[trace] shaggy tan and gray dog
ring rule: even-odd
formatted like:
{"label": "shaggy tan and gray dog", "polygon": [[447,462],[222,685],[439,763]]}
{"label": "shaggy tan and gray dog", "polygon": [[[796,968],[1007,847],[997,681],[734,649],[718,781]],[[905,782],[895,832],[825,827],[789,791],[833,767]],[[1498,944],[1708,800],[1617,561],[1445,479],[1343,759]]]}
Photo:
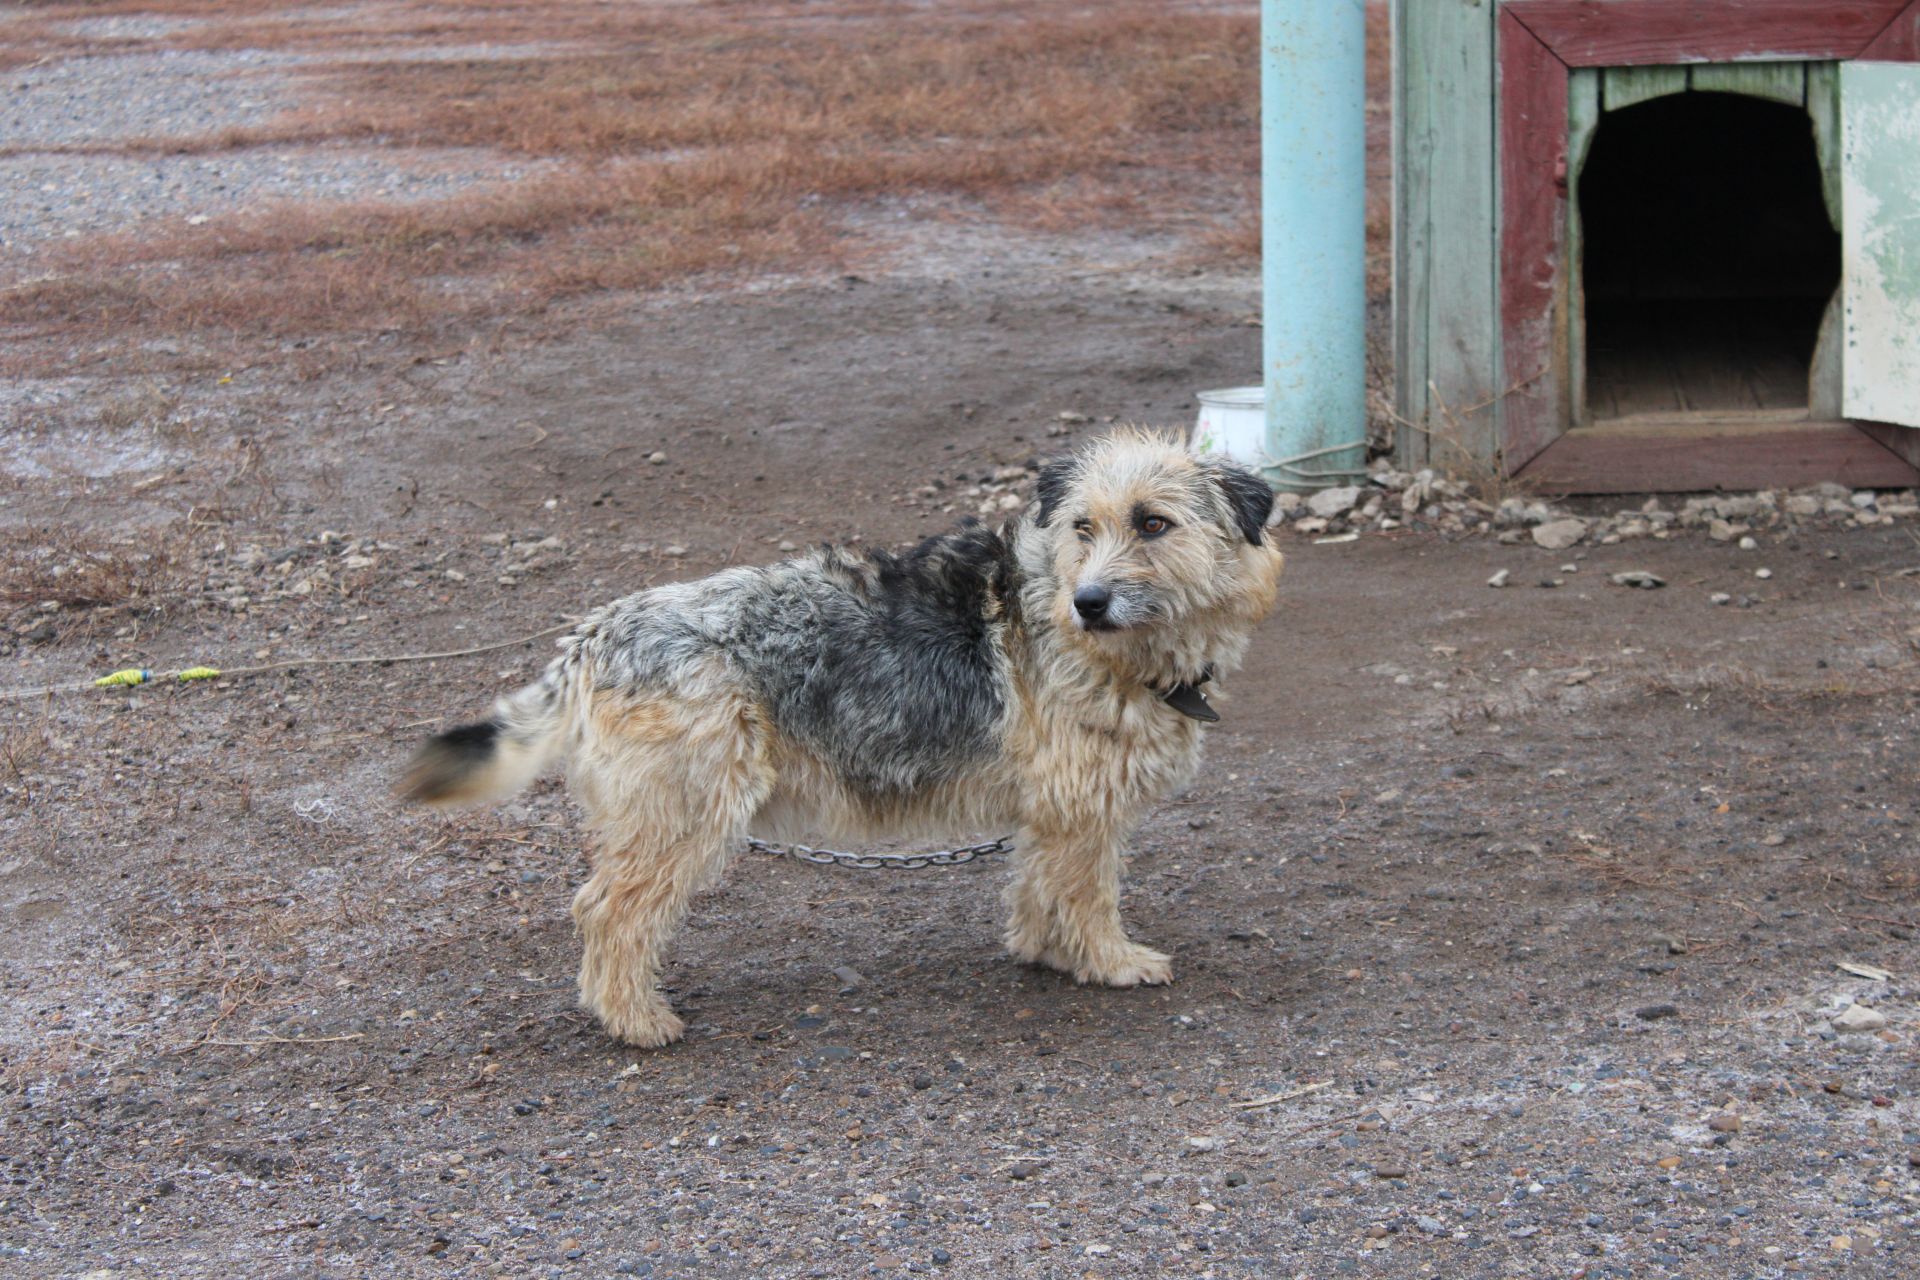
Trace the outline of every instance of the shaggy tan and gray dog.
{"label": "shaggy tan and gray dog", "polygon": [[595,612],[572,633],[540,681],[498,702],[489,720],[441,734],[422,749],[400,787],[406,797],[435,804],[473,803],[508,796],[560,758],[596,835],[591,874],[572,904],[584,945],[580,999],[619,1040],[651,1047],[679,1039],[684,1026],[655,987],[663,948],[693,897],[748,834],[785,840],[1017,830],[1005,942],[1013,956],[1117,987],[1171,980],[1169,957],[1129,940],[1118,911],[1123,845],[1146,807],[1189,779],[1199,763],[1203,722],[1217,719],[1199,686],[1238,666],[1253,628],[1273,607],[1283,558],[1264,531],[1273,494],[1258,476],[1139,432],[1110,436],[1040,472],[1036,503],[997,532],[977,526],[931,539],[905,556],[826,549],[797,559],[640,592]]}

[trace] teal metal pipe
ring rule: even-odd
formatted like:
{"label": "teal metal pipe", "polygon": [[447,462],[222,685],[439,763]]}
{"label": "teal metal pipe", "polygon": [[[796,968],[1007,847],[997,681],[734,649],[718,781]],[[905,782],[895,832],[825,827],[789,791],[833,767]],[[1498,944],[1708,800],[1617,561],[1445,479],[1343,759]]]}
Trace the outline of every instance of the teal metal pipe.
{"label": "teal metal pipe", "polygon": [[1279,488],[1301,491],[1345,483],[1364,475],[1366,430],[1365,159],[1365,0],[1261,0],[1263,348],[1268,479]]}

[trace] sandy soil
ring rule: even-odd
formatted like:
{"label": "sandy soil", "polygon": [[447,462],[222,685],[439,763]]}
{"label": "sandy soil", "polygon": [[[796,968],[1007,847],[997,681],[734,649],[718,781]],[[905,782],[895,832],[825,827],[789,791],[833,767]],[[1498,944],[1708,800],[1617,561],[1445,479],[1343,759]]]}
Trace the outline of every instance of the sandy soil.
{"label": "sandy soil", "polygon": [[[997,948],[1000,864],[886,875],[743,856],[697,908],[667,974],[688,1040],[658,1053],[616,1046],[574,1007],[568,898],[583,869],[575,811],[551,780],[500,810],[449,819],[395,808],[385,788],[415,741],[543,664],[545,639],[444,661],[309,666],[200,684],[0,699],[0,1276],[1140,1276],[1898,1277],[1920,1269],[1919,953],[1917,539],[1893,527],[1762,531],[1752,552],[1692,534],[1561,552],[1405,530],[1328,546],[1290,535],[1285,601],[1229,690],[1202,781],[1155,813],[1138,837],[1125,908],[1139,938],[1175,954],[1173,987],[1114,993],[1013,964]],[[0,620],[0,691],[27,691],[116,669],[437,652],[515,640],[619,594],[826,538],[895,545],[1022,491],[1010,476],[1112,420],[1186,424],[1196,389],[1249,381],[1259,353],[1254,279],[1176,267],[1165,243],[1040,237],[930,221],[862,274],[626,301],[553,341],[476,339],[415,351],[385,338],[315,363],[296,342],[266,365],[199,375],[176,347],[76,351],[63,376],[15,382],[0,400],[0,539],[56,593],[84,563],[120,565],[133,588],[96,607],[10,599]],[[1629,591],[1607,581],[1628,568],[1661,574],[1665,590]],[[1833,1025],[1856,1002],[1886,1019],[1861,1032]]]}
{"label": "sandy soil", "polygon": [[[690,1039],[663,1053],[616,1047],[573,1008],[567,898],[582,866],[571,807],[551,782],[501,812],[451,820],[393,809],[383,787],[414,740],[539,665],[544,643],[438,663],[337,667],[9,704],[0,909],[5,911],[0,1272],[145,1275],[436,1273],[846,1276],[907,1270],[970,1275],[1781,1275],[1795,1269],[1890,1277],[1914,1251],[1914,801],[1913,538],[1888,529],[1773,536],[1755,553],[1689,536],[1567,553],[1411,534],[1322,547],[1294,538],[1288,592],[1210,741],[1211,771],[1141,832],[1126,908],[1141,937],[1176,953],[1180,981],[1165,991],[1092,991],[1009,962],[995,946],[998,867],[882,876],[746,858],[697,910],[669,973]],[[49,537],[186,538],[177,602],[159,617],[110,616],[125,634],[12,640],[8,684],[24,688],[122,665],[440,650],[526,634],[613,594],[832,536],[889,545],[950,521],[945,498],[1061,443],[1059,413],[1179,421],[1193,388],[1237,380],[1256,356],[1250,280],[1094,270],[1027,244],[969,264],[646,305],[568,342],[293,383],[270,371],[169,389],[168,427],[90,425],[88,410],[124,392],[107,376],[75,383],[46,415],[40,453],[138,460],[87,479],[14,465],[5,522]],[[1883,1034],[1833,1033],[1825,1018],[1855,998],[1888,1015]],[[1529,582],[1565,561],[1581,566],[1561,590],[1484,587],[1498,566]],[[1751,590],[1757,564],[1773,570],[1754,609],[1712,608],[1710,590]],[[1672,586],[1627,592],[1605,577],[1648,567]],[[1318,1091],[1253,1109],[1233,1104],[1326,1082]],[[1891,982],[1849,976],[1840,960],[1884,966]]]}

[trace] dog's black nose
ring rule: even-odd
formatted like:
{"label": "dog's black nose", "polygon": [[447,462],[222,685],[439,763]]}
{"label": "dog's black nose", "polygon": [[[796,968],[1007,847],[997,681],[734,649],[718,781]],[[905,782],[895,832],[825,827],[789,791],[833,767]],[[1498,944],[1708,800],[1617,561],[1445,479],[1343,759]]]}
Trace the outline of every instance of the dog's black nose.
{"label": "dog's black nose", "polygon": [[1087,585],[1078,588],[1074,594],[1073,601],[1076,612],[1087,621],[1101,620],[1105,615],[1111,600],[1111,594],[1106,588],[1096,585]]}

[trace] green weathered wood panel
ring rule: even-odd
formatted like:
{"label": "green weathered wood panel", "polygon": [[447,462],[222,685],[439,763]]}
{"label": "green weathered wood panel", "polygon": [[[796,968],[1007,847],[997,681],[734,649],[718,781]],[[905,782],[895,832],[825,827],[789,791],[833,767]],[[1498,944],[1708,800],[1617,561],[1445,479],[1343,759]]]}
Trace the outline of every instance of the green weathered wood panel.
{"label": "green weathered wood panel", "polygon": [[1841,66],[1842,270],[1844,305],[1844,412],[1850,418],[1920,427],[1920,215],[1920,82],[1920,64],[1850,62]]}
{"label": "green weathered wood panel", "polygon": [[[1827,211],[1836,231],[1842,228],[1840,165],[1839,65],[1829,62],[1807,64],[1805,107],[1809,115],[1820,168]],[[1843,288],[1837,291],[1824,312],[1809,370],[1809,415],[1815,421],[1837,420],[1843,416],[1843,335],[1844,329]]]}
{"label": "green weathered wood panel", "polygon": [[1833,421],[1844,417],[1844,356],[1843,349],[1844,315],[1843,286],[1835,294],[1824,310],[1809,368],[1808,399],[1810,420]]}
{"label": "green weathered wood panel", "polygon": [[1794,106],[1804,105],[1806,89],[1806,64],[1801,62],[1753,62],[1700,65],[1689,68],[1691,90],[1698,92],[1725,92],[1777,101]]}
{"label": "green weathered wood panel", "polygon": [[[1494,4],[1487,0],[1396,0],[1394,7],[1396,98],[1403,117],[1396,143],[1396,398],[1400,415],[1428,431],[1444,433],[1477,458],[1491,458],[1497,448],[1492,402],[1498,391],[1497,213],[1495,181]],[[1411,429],[1402,429],[1402,457],[1417,464],[1440,442]]]}
{"label": "green weathered wood panel", "polygon": [[1421,422],[1427,404],[1426,321],[1428,302],[1426,267],[1428,253],[1430,145],[1424,76],[1417,65],[1410,66],[1406,53],[1411,39],[1425,36],[1418,12],[1425,7],[1412,0],[1394,0],[1390,11],[1392,51],[1393,287],[1394,405],[1402,422],[1396,431],[1396,459],[1403,467],[1418,468],[1427,464],[1427,437],[1405,424]]}
{"label": "green weathered wood panel", "polygon": [[1584,311],[1584,245],[1579,182],[1602,112],[1603,74],[1595,68],[1576,69],[1569,79],[1569,140],[1568,151],[1569,185],[1566,269],[1569,275],[1568,299],[1570,400],[1573,423],[1577,425],[1588,420],[1586,393],[1586,327]]}
{"label": "green weathered wood panel", "polygon": [[1649,65],[1605,68],[1600,71],[1602,81],[1601,98],[1604,110],[1617,110],[1658,97],[1686,91],[1688,86],[1688,69],[1681,66]]}
{"label": "green weathered wood panel", "polygon": [[1805,107],[1811,119],[1816,152],[1822,170],[1823,192],[1829,216],[1836,230],[1841,227],[1839,74],[1837,63],[1823,62],[1808,65]]}

